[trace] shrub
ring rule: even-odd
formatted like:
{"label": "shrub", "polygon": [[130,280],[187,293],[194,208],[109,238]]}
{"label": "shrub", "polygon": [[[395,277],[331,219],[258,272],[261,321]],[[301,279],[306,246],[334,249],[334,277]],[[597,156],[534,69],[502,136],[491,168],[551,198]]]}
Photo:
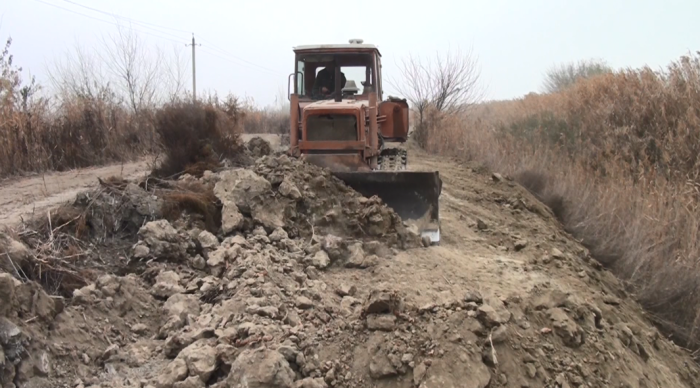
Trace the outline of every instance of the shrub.
{"label": "shrub", "polygon": [[242,146],[240,138],[239,111],[234,99],[230,99],[223,102],[216,101],[204,103],[180,102],[171,103],[158,110],[156,114],[156,129],[164,151],[165,157],[161,164],[152,171],[155,176],[173,178],[186,173],[197,176],[201,176],[205,170],[215,170],[220,167],[223,158],[234,159],[241,157]]}
{"label": "shrub", "polygon": [[580,80],[586,79],[605,74],[612,73],[613,69],[601,60],[585,60],[574,63],[568,63],[550,68],[546,73],[544,84],[545,91],[550,93],[561,92],[575,84]]}

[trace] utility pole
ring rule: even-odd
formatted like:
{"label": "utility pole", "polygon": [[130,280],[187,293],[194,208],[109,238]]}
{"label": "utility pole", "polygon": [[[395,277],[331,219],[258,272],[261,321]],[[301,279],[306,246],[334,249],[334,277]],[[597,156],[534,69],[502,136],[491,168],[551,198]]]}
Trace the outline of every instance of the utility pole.
{"label": "utility pole", "polygon": [[192,40],[191,44],[186,44],[186,46],[192,46],[192,72],[193,90],[193,94],[192,96],[193,102],[196,102],[196,77],[195,56],[195,46],[196,46],[194,34],[193,32],[192,36]]}

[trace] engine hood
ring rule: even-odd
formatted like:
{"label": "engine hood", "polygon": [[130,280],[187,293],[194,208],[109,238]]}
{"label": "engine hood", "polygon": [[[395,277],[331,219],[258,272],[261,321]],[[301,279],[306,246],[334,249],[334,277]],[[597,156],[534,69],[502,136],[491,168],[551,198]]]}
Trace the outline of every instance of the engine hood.
{"label": "engine hood", "polygon": [[325,100],[309,102],[300,102],[300,106],[303,111],[325,110],[324,111],[336,109],[349,110],[361,110],[369,106],[369,102],[366,100],[348,100],[350,99],[337,102],[333,100]]}

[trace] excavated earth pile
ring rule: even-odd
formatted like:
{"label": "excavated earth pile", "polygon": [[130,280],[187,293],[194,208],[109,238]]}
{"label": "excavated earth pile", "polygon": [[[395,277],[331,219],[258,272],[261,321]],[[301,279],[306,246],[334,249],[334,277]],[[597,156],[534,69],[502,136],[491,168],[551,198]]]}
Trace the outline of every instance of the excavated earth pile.
{"label": "excavated earth pile", "polygon": [[[79,196],[74,203],[18,232],[1,235],[6,259],[0,269],[0,378],[1,387],[278,388],[369,387],[698,387],[697,369],[689,357],[640,319],[632,303],[609,294],[604,298],[586,298],[541,284],[527,294],[495,297],[503,292],[455,278],[470,274],[448,273],[438,263],[455,252],[456,246],[439,247],[424,248],[392,211],[375,198],[364,198],[321,169],[282,155],[270,154],[258,158],[253,166],[206,173],[200,179],[185,175],[175,182],[105,182],[99,190]],[[528,271],[539,271],[538,266],[558,263],[554,268],[582,267],[587,277],[609,279],[593,260],[557,250],[545,255],[546,264],[527,262]],[[525,240],[516,242],[515,252],[527,251],[533,247]],[[458,251],[462,260],[475,260],[472,252]],[[474,229],[482,233],[490,228],[481,220]],[[611,287],[607,281],[589,287]],[[460,263],[447,260],[446,269]]]}
{"label": "excavated earth pile", "polygon": [[[317,332],[306,334],[305,325],[315,327],[321,335],[358,304],[359,300],[342,310],[338,299],[356,291],[346,284],[330,285],[318,280],[331,267],[367,269],[398,250],[420,245],[420,238],[409,233],[397,215],[375,198],[364,198],[321,169],[281,155],[266,155],[250,167],[205,174],[200,180],[187,175],[174,182],[133,183],[116,180],[103,181],[100,189],[78,196],[72,204],[56,209],[13,237],[3,234],[3,247],[8,253],[0,280],[2,364],[1,386],[88,386],[103,383],[120,386],[182,387],[211,385],[228,386],[238,379],[289,386],[301,377],[321,377],[322,366],[312,356],[304,363],[303,341],[313,341]],[[261,346],[276,348],[277,352],[252,351]]]}

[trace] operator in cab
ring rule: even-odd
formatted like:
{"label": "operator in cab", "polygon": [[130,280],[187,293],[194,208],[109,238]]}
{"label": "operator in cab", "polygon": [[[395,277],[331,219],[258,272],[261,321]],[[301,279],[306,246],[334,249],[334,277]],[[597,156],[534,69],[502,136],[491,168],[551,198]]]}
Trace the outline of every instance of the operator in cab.
{"label": "operator in cab", "polygon": [[[335,68],[333,64],[327,66],[318,73],[312,91],[314,96],[324,97],[322,98],[328,97],[334,93],[335,89]],[[341,89],[345,86],[346,80],[345,74],[341,72]]]}

